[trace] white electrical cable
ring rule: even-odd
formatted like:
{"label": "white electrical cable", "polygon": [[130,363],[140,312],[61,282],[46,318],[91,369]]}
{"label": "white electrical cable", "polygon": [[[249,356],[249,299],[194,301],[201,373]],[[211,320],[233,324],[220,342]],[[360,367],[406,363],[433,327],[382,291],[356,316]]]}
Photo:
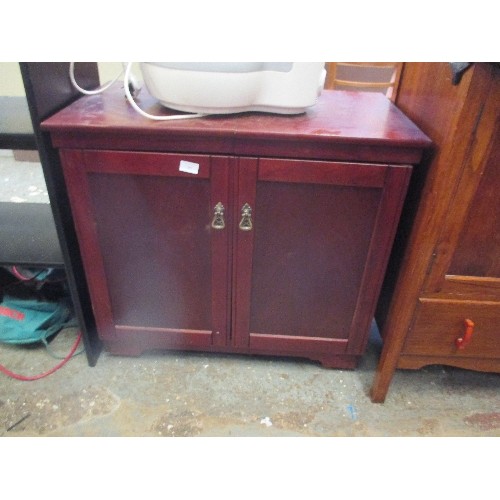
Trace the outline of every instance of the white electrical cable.
{"label": "white electrical cable", "polygon": [[160,121],[175,120],[195,118],[207,116],[206,114],[197,114],[175,115],[164,116],[152,115],[142,110],[135,102],[131,94],[129,85],[130,81],[130,75],[132,64],[133,63],[129,62],[126,67],[124,79],[124,88],[125,94],[130,104],[134,109],[137,112],[143,116],[152,120]]}
{"label": "white electrical cable", "polygon": [[77,90],[83,94],[88,95],[95,95],[100,93],[106,90],[114,84],[123,73],[123,69],[113,80],[102,86],[94,90],[87,90],[80,87],[77,83],[74,74],[74,62],[70,62],[70,69],[69,73],[70,79],[73,85]]}
{"label": "white electrical cable", "polygon": [[71,82],[76,89],[83,94],[88,95],[95,95],[103,92],[113,85],[125,71],[124,80],[124,90],[128,101],[135,111],[141,115],[149,119],[159,121],[175,120],[195,118],[203,117],[209,115],[203,114],[167,115],[169,116],[164,116],[152,115],[142,110],[135,102],[130,91],[130,86],[132,82],[131,71],[132,63],[129,62],[115,78],[111,81],[95,90],[87,90],[80,87],[76,81],[74,74],[74,62],[71,62],[69,74]]}

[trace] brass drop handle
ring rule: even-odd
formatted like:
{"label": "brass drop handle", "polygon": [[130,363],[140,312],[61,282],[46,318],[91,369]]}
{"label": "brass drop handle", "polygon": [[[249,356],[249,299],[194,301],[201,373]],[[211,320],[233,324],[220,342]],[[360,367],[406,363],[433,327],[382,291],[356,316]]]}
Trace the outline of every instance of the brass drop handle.
{"label": "brass drop handle", "polygon": [[221,230],[225,228],[224,212],[225,210],[223,204],[219,201],[214,208],[214,216],[211,225],[212,228],[217,230]]}
{"label": "brass drop handle", "polygon": [[464,349],[467,345],[471,341],[475,325],[473,321],[469,319],[465,319],[465,331],[463,336],[458,338],[455,340],[455,344],[458,349]]}
{"label": "brass drop handle", "polygon": [[242,217],[240,222],[239,225],[240,230],[245,231],[251,231],[253,227],[252,220],[252,210],[249,204],[245,203],[242,207],[241,211],[241,215]]}

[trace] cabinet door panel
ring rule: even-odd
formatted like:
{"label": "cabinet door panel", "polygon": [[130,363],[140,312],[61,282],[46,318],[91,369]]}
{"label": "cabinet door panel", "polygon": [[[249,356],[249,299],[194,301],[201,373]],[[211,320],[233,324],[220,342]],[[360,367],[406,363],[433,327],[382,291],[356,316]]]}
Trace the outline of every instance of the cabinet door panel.
{"label": "cabinet door panel", "polygon": [[276,160],[240,160],[237,212],[235,217],[241,217],[240,208],[245,202],[251,204],[253,228],[245,233],[236,227],[236,245],[238,258],[235,288],[238,294],[235,323],[236,344],[264,350],[279,345],[289,352],[312,351],[345,352],[357,306],[378,213],[383,195],[383,186],[388,166]]}
{"label": "cabinet door panel", "polygon": [[114,317],[117,325],[140,325],[148,327],[202,330],[210,329],[211,318],[210,301],[206,298],[211,296],[210,243],[210,233],[200,221],[207,222],[210,202],[209,180],[205,180],[136,175],[90,173],[88,178],[100,248],[102,252]]}
{"label": "cabinet door panel", "polygon": [[[104,287],[108,293],[110,322],[114,325],[114,332],[103,332],[104,336],[132,335],[147,331],[162,337],[166,347],[170,340],[177,347],[225,343],[227,332],[227,286],[228,230],[217,231],[211,228],[214,207],[217,202],[228,204],[227,174],[228,160],[224,158],[194,157],[186,158],[180,155],[105,152],[91,152],[85,156],[85,175],[80,174],[85,194],[78,195],[76,185],[70,192],[76,204],[91,216],[94,222],[90,240],[82,245],[87,273],[93,275],[102,274],[102,278],[96,278],[97,290]],[[181,159],[200,165],[198,174],[187,174],[178,170]],[[83,170],[80,164],[68,167],[67,176],[70,180],[77,169]]]}
{"label": "cabinet door panel", "polygon": [[500,125],[497,126],[494,142],[484,172],[462,228],[448,273],[452,275],[500,278],[500,150]]}
{"label": "cabinet door panel", "polygon": [[292,336],[347,338],[355,307],[380,196],[380,189],[359,189],[350,187],[310,184],[290,184],[286,182],[265,183],[258,184],[255,208],[255,227],[250,332],[275,332]]}
{"label": "cabinet door panel", "polygon": [[[452,168],[456,176],[456,185],[450,187],[455,194],[447,207],[446,215],[442,220],[441,229],[434,250],[434,258],[424,286],[425,296],[440,294],[450,299],[473,297],[482,300],[500,300],[498,289],[500,274],[500,261],[498,257],[500,249],[500,205],[498,193],[500,186],[500,86],[497,82],[477,79],[485,89],[481,92],[470,90],[471,96],[481,100],[471,107],[475,114],[471,115],[476,117],[471,130],[463,129],[467,135],[466,152]],[[456,140],[450,142],[451,147],[455,147]],[[470,294],[471,287],[475,287],[476,291]]]}

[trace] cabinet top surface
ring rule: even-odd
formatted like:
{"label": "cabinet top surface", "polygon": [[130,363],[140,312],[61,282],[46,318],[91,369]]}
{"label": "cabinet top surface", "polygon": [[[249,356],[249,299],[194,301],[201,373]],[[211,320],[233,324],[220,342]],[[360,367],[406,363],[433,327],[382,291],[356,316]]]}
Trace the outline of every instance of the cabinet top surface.
{"label": "cabinet top surface", "polygon": [[[75,132],[86,138],[85,147],[92,147],[92,138],[105,135],[116,141],[121,138],[146,144],[159,139],[194,136],[200,138],[225,140],[296,141],[303,143],[327,143],[331,144],[377,146],[420,150],[430,146],[431,140],[392,103],[381,93],[323,90],[316,104],[303,113],[296,115],[283,115],[255,112],[227,115],[214,115],[186,120],[156,121],[142,117],[128,105],[121,88],[116,87],[101,94],[93,96],[84,96],[43,122],[42,129],[51,132],[55,146],[76,146]],[[164,108],[143,89],[136,103],[148,113],[160,115],[178,114],[178,112]]]}

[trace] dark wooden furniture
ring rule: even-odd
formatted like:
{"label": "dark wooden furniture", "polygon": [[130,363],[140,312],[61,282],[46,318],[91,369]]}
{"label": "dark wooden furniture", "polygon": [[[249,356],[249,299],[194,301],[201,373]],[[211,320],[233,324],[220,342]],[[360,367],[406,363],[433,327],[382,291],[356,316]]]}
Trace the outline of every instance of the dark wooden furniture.
{"label": "dark wooden furniture", "polygon": [[[285,116],[256,113],[157,123],[138,116],[127,104],[120,89],[100,95],[83,98],[42,123],[43,130],[50,132],[54,146],[59,149],[100,335],[106,349],[115,354],[139,355],[145,349],[164,348],[307,357],[331,367],[353,368],[365,349],[374,310],[412,168],[431,141],[384,96],[365,93],[324,91],[316,106],[303,115]],[[169,114],[143,92],[139,104],[151,113]]]}
{"label": "dark wooden furniture", "polygon": [[385,342],[371,393],[373,402],[384,401],[395,368],[416,369],[428,364],[443,364],[472,370],[500,372],[500,82],[500,69],[498,65],[480,63],[468,68],[457,85],[452,85],[452,75],[448,63],[407,63],[400,84],[397,105],[429,135],[435,144],[435,152],[419,170],[399,235],[406,243],[393,255],[376,316]]}
{"label": "dark wooden furniture", "polygon": [[[50,207],[30,207],[34,209],[39,209],[37,214],[32,213],[30,220],[34,221],[41,217],[48,226],[37,228],[37,232],[29,234],[30,226],[23,235],[26,241],[33,237],[32,248],[41,243],[46,245],[35,259],[47,258],[52,261],[56,252],[59,266],[63,264],[74,310],[83,339],[87,359],[90,366],[95,365],[102,348],[98,335],[85,275],[79,249],[58,153],[52,146],[48,133],[42,131],[40,125],[43,120],[66,106],[82,95],[73,88],[69,76],[69,63],[57,62],[21,62],[20,67],[31,121],[31,140],[35,142],[40,157],[50,202]],[[99,86],[99,77],[96,63],[79,63],[75,68],[76,77],[82,86],[90,89]],[[6,206],[4,214],[8,219],[9,228],[14,229],[17,215],[30,216],[23,212],[29,208]],[[30,131],[26,119],[23,119],[23,134]],[[17,260],[24,259],[27,249],[18,254]],[[26,109],[22,108],[23,116],[26,116]],[[51,237],[50,241],[46,240],[47,234]],[[46,262],[38,262],[40,266]],[[58,244],[60,249],[54,249]],[[55,232],[57,240],[53,238]]]}

